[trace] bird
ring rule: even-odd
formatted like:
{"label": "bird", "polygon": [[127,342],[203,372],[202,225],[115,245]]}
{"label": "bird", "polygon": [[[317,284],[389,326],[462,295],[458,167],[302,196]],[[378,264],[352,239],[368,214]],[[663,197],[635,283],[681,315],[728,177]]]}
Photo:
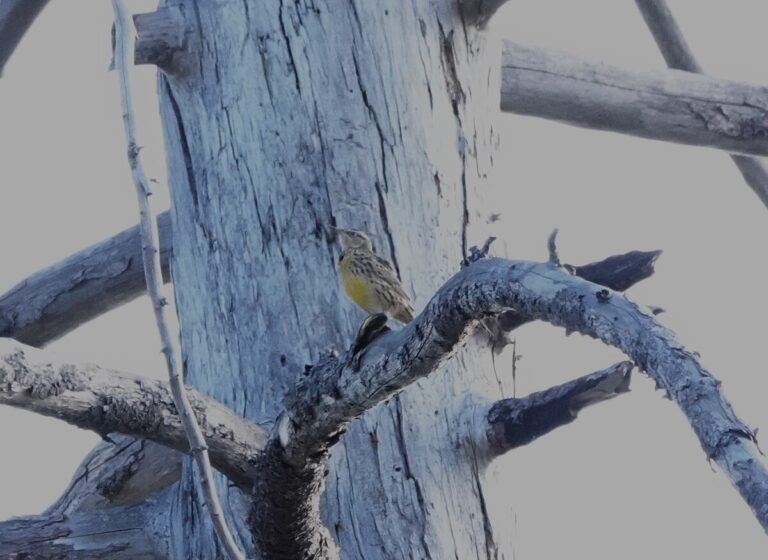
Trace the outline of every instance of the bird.
{"label": "bird", "polygon": [[375,253],[372,243],[367,234],[361,231],[335,228],[342,251],[336,265],[337,272],[341,286],[349,299],[369,314],[382,313],[405,324],[413,320],[414,310],[392,264]]}

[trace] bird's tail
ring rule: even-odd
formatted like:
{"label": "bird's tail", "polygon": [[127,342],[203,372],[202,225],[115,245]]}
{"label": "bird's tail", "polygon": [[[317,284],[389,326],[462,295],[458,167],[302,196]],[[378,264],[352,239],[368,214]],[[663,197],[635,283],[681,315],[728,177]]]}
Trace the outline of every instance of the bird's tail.
{"label": "bird's tail", "polygon": [[414,317],[414,311],[412,307],[408,304],[404,304],[399,306],[395,313],[393,313],[393,319],[394,318],[402,323],[406,324],[412,321]]}

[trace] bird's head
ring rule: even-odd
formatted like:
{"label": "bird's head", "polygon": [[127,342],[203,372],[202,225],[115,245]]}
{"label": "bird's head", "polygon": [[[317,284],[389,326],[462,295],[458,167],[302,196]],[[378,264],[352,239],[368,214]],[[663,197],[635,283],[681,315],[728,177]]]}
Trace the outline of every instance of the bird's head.
{"label": "bird's head", "polygon": [[349,230],[337,228],[333,228],[336,232],[342,250],[355,249],[361,248],[368,250],[372,250],[372,243],[369,237],[364,232],[356,230]]}

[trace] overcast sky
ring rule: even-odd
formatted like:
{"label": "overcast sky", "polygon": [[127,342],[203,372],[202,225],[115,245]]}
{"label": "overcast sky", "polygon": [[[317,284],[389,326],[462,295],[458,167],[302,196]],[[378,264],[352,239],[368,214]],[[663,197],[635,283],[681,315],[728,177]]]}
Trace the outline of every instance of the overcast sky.
{"label": "overcast sky", "polygon": [[[661,318],[720,380],[737,413],[753,427],[768,426],[768,377],[765,371],[768,213],[742,181],[728,157],[722,153],[581,130],[532,119],[500,115],[507,193],[498,229],[517,258],[544,259],[546,234],[560,227],[560,254],[566,262],[583,263],[632,249],[664,249],[655,276],[629,292],[635,300],[667,309]],[[709,464],[683,416],[643,375],[635,373],[632,393],[584,412],[577,422],[509,455],[494,466],[500,481],[490,507],[514,507],[518,560],[589,557],[593,560],[677,556],[701,559],[765,559],[766,537],[726,478]],[[135,199],[126,162],[115,76],[108,72],[111,13],[109,2],[51,2],[25,39],[0,80],[0,167],[2,174],[0,292],[29,274],[136,222]],[[605,0],[513,0],[494,23],[496,31],[521,43],[552,47],[631,68],[655,69],[664,65],[632,1]],[[59,496],[80,461],[98,437],[52,420],[1,407],[2,440],[0,518],[39,512]],[[765,31],[768,3],[757,0],[721,2],[669,1],[702,65],[714,76],[768,84]],[[157,377],[164,374],[148,303],[142,299],[98,319],[48,347],[60,355]],[[622,356],[596,342],[544,325],[530,325],[518,332],[520,395],[606,367]],[[143,153],[149,174],[159,180],[155,203],[167,206],[162,147],[151,68],[136,72],[135,96],[140,110]],[[154,1],[130,1],[132,11],[151,11]],[[509,357],[499,365],[501,375],[509,372]]]}

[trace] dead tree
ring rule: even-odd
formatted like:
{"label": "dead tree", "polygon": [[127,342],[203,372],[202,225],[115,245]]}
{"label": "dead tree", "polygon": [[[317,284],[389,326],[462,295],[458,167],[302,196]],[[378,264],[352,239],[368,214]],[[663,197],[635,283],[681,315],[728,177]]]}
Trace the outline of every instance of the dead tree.
{"label": "dead tree", "polygon": [[[503,0],[443,0],[404,8],[400,2],[243,3],[172,0],[153,13],[137,16],[137,61],[159,66],[158,85],[168,158],[172,210],[160,223],[162,256],[173,274],[186,378],[196,389],[191,400],[209,448],[228,520],[250,558],[464,558],[504,556],[512,549],[506,522],[486,510],[484,469],[494,458],[573,420],[581,409],[628,391],[632,363],[651,376],[687,417],[706,454],[722,468],[764,528],[768,530],[768,475],[755,447],[753,432],[736,417],[716,381],[650,312],[620,293],[652,273],[657,253],[630,253],[583,266],[562,265],[552,239],[549,261],[538,263],[489,258],[469,248],[485,240],[483,192],[498,185],[492,173],[499,142],[492,126],[498,105],[521,112],[508,88],[527,91],[538,82],[537,70],[511,60],[484,27]],[[0,523],[0,558],[216,558],[222,554],[201,504],[199,485],[167,385],[96,367],[52,363],[44,352],[8,339],[0,345],[0,402],[56,417],[109,438],[89,455],[63,497],[43,514]],[[131,229],[31,277],[0,298],[0,334],[38,347],[143,292],[138,232]],[[538,319],[594,337],[620,349],[632,360],[520,399],[503,399],[491,369],[484,321],[503,333]],[[362,228],[373,233],[379,252],[392,260],[421,313],[409,326],[382,334],[362,349],[353,344],[361,317],[340,297],[335,276],[332,225]],[[655,137],[752,154],[764,153],[761,89],[728,84],[728,94],[757,95],[714,130],[683,114],[691,129],[657,132]],[[606,127],[570,101],[542,99],[541,109],[528,102],[524,111],[588,126]],[[650,96],[636,95],[631,100],[657,112],[654,84]],[[611,127],[637,134],[617,108]],[[546,53],[517,49],[530,63],[547,61]],[[669,78],[687,95],[690,76]],[[729,102],[716,92],[713,111]],[[584,102],[606,84],[595,84]],[[622,73],[616,80],[638,81]]]}

